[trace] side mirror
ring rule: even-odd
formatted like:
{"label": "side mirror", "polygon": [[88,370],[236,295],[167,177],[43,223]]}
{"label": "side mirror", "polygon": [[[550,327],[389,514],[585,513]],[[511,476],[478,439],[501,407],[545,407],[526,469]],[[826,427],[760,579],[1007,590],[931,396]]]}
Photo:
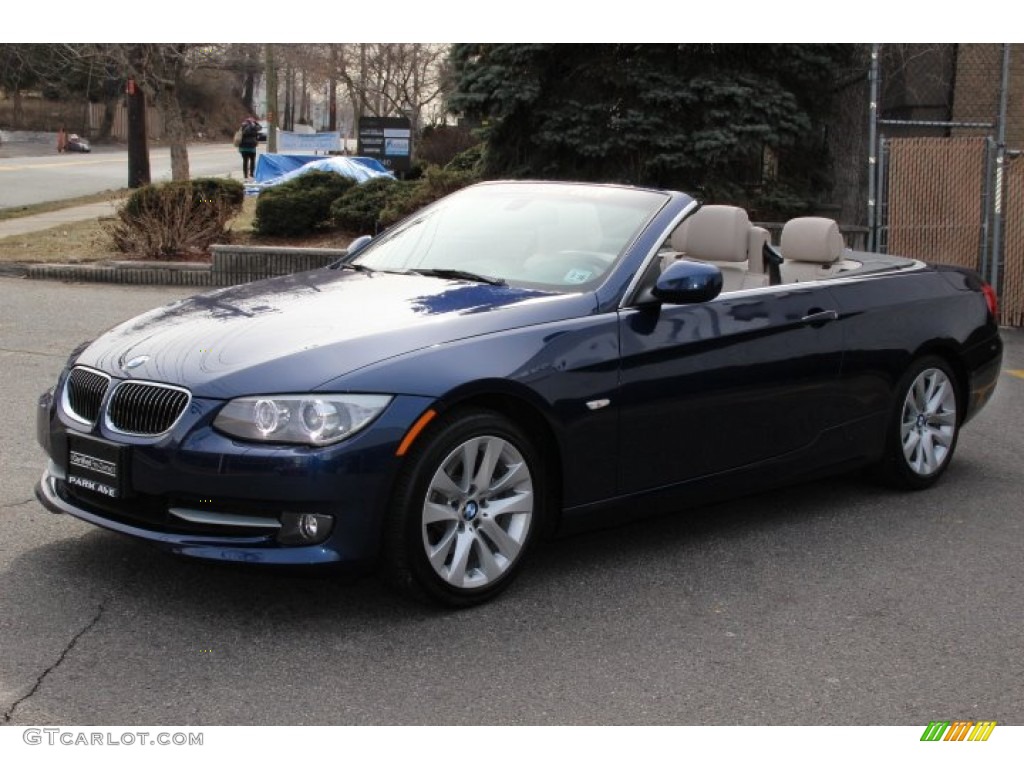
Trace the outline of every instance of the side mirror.
{"label": "side mirror", "polygon": [[710,301],[719,295],[723,286],[722,272],[716,267],[709,264],[681,259],[671,263],[662,273],[651,290],[651,295],[660,302],[670,304],[692,304]]}
{"label": "side mirror", "polygon": [[358,238],[357,238],[350,243],[347,249],[347,256],[351,257],[364,248],[372,239],[372,235],[364,235]]}

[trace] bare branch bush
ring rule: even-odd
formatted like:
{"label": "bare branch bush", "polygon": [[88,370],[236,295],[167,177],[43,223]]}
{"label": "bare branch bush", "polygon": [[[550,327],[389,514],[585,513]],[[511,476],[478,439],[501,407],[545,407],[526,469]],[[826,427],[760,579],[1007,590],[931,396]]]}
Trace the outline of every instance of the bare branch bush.
{"label": "bare branch bush", "polygon": [[114,221],[107,223],[105,228],[117,251],[144,259],[179,260],[205,257],[212,243],[227,242],[230,238],[228,224],[238,211],[238,206],[230,200],[220,195],[199,193],[191,183],[172,183],[146,188],[133,204],[131,199],[119,211]]}

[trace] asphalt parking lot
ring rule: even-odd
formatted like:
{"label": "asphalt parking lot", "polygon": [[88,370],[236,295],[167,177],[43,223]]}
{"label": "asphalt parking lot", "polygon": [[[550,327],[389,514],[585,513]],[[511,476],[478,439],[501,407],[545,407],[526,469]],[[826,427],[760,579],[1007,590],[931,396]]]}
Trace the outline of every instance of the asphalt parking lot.
{"label": "asphalt parking lot", "polygon": [[186,724],[190,725],[385,724],[925,725],[932,719],[985,719],[1024,726],[1024,520],[1020,458],[1024,453],[1024,378],[1024,332],[1006,331],[1005,370],[993,401],[963,432],[954,464],[939,487],[902,495],[849,476],[556,542],[539,551],[522,578],[498,601],[469,611],[445,612],[407,603],[370,579],[347,585],[328,579],[224,568],[173,559],[131,540],[43,510],[31,491],[45,463],[34,437],[35,398],[54,381],[72,347],[121,319],[188,294],[187,289],[73,285],[0,278],[0,389],[5,396],[0,444],[0,722],[21,725]]}

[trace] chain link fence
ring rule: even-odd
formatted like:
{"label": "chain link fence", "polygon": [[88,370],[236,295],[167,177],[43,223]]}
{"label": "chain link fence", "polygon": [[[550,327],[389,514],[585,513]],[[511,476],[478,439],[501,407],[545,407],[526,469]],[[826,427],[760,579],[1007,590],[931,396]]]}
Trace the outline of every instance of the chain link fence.
{"label": "chain link fence", "polygon": [[1024,144],[1024,44],[889,44],[873,46],[871,78],[872,88],[871,185],[869,209],[869,243],[872,248],[940,263],[966,266],[978,271],[999,290],[1004,324],[1024,325],[1024,238],[1022,169],[1014,161]]}
{"label": "chain link fence", "polygon": [[885,193],[888,216],[881,242],[888,252],[940,263],[979,269],[981,258],[979,235],[983,227],[983,206],[978,202],[985,185],[985,161],[988,141],[984,138],[905,138],[888,140],[882,168],[887,168]]}
{"label": "chain link fence", "polygon": [[1002,279],[1002,291],[1001,295],[1002,311],[1001,318],[1003,323],[1017,327],[1024,327],[1024,161],[1018,158],[1010,160],[1006,170],[1005,241],[1005,269]]}

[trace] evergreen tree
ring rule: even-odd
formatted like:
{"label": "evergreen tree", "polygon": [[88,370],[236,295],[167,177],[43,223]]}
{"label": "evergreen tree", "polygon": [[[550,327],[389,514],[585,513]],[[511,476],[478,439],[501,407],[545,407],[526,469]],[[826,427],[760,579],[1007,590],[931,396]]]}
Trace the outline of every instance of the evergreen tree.
{"label": "evergreen tree", "polygon": [[[450,100],[452,108],[486,124],[485,172],[490,176],[580,179],[673,187],[693,191],[706,200],[793,210],[824,192],[829,178],[825,123],[829,115],[832,89],[844,64],[852,55],[854,46],[825,44],[784,45],[704,44],[463,44],[452,47],[454,87]],[[778,174],[764,170],[765,159],[778,159]]]}

